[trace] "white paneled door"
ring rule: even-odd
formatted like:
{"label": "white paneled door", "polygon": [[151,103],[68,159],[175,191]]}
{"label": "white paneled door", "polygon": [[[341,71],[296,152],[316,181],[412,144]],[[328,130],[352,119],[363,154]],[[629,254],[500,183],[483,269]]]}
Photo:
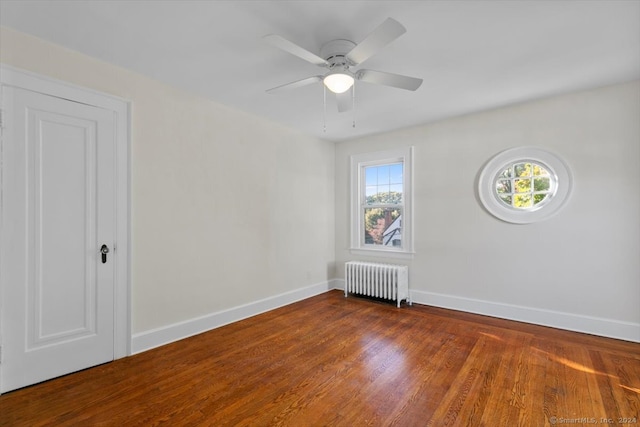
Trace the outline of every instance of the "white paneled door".
{"label": "white paneled door", "polygon": [[115,142],[115,120],[113,111],[16,87],[3,87],[3,119],[2,186],[2,292],[2,359],[0,365],[1,392],[5,392],[106,362],[114,359],[114,265],[113,258],[116,219]]}

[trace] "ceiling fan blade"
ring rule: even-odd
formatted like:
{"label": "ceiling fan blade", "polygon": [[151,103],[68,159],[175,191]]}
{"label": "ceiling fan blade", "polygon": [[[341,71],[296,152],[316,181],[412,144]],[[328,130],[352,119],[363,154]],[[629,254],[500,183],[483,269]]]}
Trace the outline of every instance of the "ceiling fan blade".
{"label": "ceiling fan blade", "polygon": [[353,87],[348,90],[342,93],[335,94],[337,103],[338,112],[342,113],[351,110],[353,103]]}
{"label": "ceiling fan blade", "polygon": [[387,19],[355,47],[346,55],[346,58],[354,65],[360,64],[373,55],[379,50],[406,32],[405,27],[397,21],[391,18],[387,18]]}
{"label": "ceiling fan blade", "polygon": [[356,78],[359,80],[370,83],[384,85],[409,90],[414,91],[419,88],[423,81],[422,79],[407,76],[384,72],[371,70],[359,70],[356,74]]}
{"label": "ceiling fan blade", "polygon": [[266,90],[267,93],[273,93],[285,90],[289,90],[294,89],[322,81],[323,77],[321,76],[314,76],[286,84]]}
{"label": "ceiling fan blade", "polygon": [[290,41],[278,35],[273,34],[262,37],[264,40],[278,48],[318,66],[328,66],[329,64],[326,60],[320,57]]}

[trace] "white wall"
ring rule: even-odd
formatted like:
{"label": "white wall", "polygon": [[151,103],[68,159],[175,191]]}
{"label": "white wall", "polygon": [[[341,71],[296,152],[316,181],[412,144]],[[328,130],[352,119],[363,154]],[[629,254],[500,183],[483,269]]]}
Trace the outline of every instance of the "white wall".
{"label": "white wall", "polygon": [[132,110],[132,305],[133,333],[139,334],[286,294],[318,285],[315,289],[327,289],[334,270],[334,144],[310,138],[256,117],[233,110],[134,73],[3,27],[0,36],[2,63],[131,100]]}
{"label": "white wall", "polygon": [[[410,262],[410,284],[414,301],[640,341],[640,83],[634,82],[500,109],[338,144],[336,150],[336,271],[342,278],[344,261],[362,258],[349,253],[349,156],[358,153],[415,145],[415,257]],[[477,176],[483,164],[499,151],[516,146],[538,146],[554,152],[567,162],[574,176],[574,190],[568,202],[557,215],[545,221],[527,225],[515,225],[503,222],[486,213],[478,202],[475,189]]]}
{"label": "white wall", "polygon": [[[415,258],[410,262],[411,286],[416,301],[640,341],[640,123],[640,87],[638,82],[553,98],[333,145],[298,134],[253,116],[235,111],[128,71],[3,27],[0,31],[0,62],[132,100],[132,252],[133,332],[149,339],[135,348],[141,349],[206,328],[219,321],[208,316],[238,308],[237,313],[251,314],[253,307],[270,308],[269,299],[283,295],[301,295],[299,289],[319,290],[336,275],[342,278],[344,261],[363,258],[349,254],[348,161],[351,154],[415,145]],[[475,198],[475,179],[484,161],[505,148],[532,144],[556,152],[571,166],[576,186],[567,206],[556,216],[539,224],[521,225],[506,224],[486,214]],[[525,257],[512,247],[525,244]],[[161,332],[176,325],[173,335]],[[521,275],[536,266],[535,274]]]}

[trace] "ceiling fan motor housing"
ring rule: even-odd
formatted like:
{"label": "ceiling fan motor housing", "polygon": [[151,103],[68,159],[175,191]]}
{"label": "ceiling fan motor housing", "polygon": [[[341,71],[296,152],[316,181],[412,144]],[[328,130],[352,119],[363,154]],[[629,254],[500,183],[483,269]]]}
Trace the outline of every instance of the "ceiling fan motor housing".
{"label": "ceiling fan motor housing", "polygon": [[326,43],[320,48],[320,56],[330,64],[329,68],[331,69],[337,66],[347,66],[351,65],[345,56],[357,45],[354,42],[343,39],[337,39]]}

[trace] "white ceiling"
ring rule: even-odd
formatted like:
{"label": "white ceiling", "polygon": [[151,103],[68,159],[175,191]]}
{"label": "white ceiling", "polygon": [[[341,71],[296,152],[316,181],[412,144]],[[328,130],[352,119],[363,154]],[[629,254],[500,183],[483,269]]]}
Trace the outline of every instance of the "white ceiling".
{"label": "white ceiling", "polygon": [[[324,139],[340,141],[570,91],[606,85],[640,78],[640,0],[538,1],[206,1],[27,1],[1,0],[0,23],[200,95]],[[414,92],[360,82],[356,91],[356,128],[352,128],[353,113],[337,113],[333,98],[328,97],[326,128],[323,132],[323,93],[321,83],[282,93],[268,95],[264,90],[320,73],[324,70],[265,43],[261,38],[267,34],[276,33],[317,54],[324,42],[341,37],[358,43],[389,16],[405,25],[407,32],[364,63],[365,68],[424,78],[422,86]]]}

